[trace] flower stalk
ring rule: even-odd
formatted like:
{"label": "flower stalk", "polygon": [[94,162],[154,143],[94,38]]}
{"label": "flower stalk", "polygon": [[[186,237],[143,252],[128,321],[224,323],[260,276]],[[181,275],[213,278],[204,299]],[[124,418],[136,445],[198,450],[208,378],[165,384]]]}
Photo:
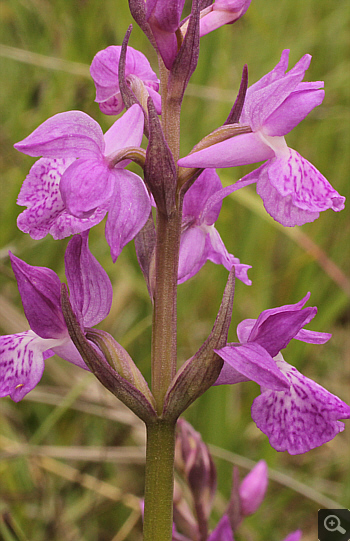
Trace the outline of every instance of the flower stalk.
{"label": "flower stalk", "polygon": [[145,504],[143,538],[144,541],[171,541],[172,537],[173,511],[173,490],[175,435],[175,429],[176,423],[159,420],[154,423],[150,423],[147,427],[146,473],[145,484]]}
{"label": "flower stalk", "polygon": [[177,324],[177,307],[176,302],[177,290],[178,257],[179,251],[181,227],[181,212],[177,210],[168,217],[158,211],[157,216],[156,268],[155,273],[155,284],[152,341],[152,391],[156,402],[158,414],[162,413],[164,400],[167,390],[176,372],[177,346],[176,334]]}

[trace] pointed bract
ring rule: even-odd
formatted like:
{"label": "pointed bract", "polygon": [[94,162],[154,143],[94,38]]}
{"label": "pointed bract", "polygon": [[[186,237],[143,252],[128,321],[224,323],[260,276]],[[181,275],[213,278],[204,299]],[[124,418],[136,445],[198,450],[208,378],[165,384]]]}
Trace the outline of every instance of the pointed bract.
{"label": "pointed bract", "polygon": [[180,414],[188,408],[190,404],[205,392],[209,387],[215,383],[220,373],[223,363],[222,359],[215,353],[214,349],[222,347],[226,344],[231,319],[234,294],[235,277],[233,268],[229,275],[218,314],[211,333],[208,338],[194,356],[187,360],[182,366],[174,378],[166,394],[164,401],[163,417],[176,420]]}
{"label": "pointed bract", "polygon": [[168,145],[165,139],[162,127],[151,99],[149,97],[148,102],[149,124],[149,142],[146,152],[146,158],[144,171],[145,175],[145,181],[155,200],[158,210],[166,215],[170,215],[174,209],[175,203],[176,177],[176,170],[174,160]]}
{"label": "pointed bract", "polygon": [[188,83],[197,66],[199,55],[199,17],[200,13],[198,0],[193,0],[190,18],[184,38],[180,48],[172,63],[168,83],[168,97],[173,99],[179,103],[181,102]]}
{"label": "pointed bract", "polygon": [[157,416],[154,408],[142,392],[116,372],[93,344],[87,340],[73,311],[70,303],[68,293],[63,283],[61,300],[63,312],[70,336],[74,344],[87,365],[91,371],[103,385],[106,388],[125,404],[139,417],[146,422],[151,422],[155,420]]}

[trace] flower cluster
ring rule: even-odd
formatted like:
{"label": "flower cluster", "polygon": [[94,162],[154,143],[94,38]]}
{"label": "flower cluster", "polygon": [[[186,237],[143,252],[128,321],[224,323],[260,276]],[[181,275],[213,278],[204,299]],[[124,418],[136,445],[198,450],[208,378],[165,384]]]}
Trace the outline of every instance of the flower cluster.
{"label": "flower cluster", "polygon": [[278,451],[287,451],[291,454],[304,453],[332,439],[335,435],[344,430],[344,424],[338,420],[350,418],[350,407],[338,398],[313,381],[299,373],[297,369],[286,362],[283,358],[281,352],[292,338],[309,343],[322,344],[330,339],[331,334],[307,330],[302,328],[313,319],[317,311],[316,307],[303,308],[310,295],[293,305],[287,305],[262,312],[257,320],[251,319],[242,321],[237,327],[238,343],[231,343],[216,351],[225,362],[216,384],[231,384],[253,380],[261,386],[262,394],[254,400],[252,407],[252,417],[257,425],[269,438],[271,446]]}
{"label": "flower cluster", "polygon": [[[83,329],[100,321],[106,316],[112,295],[108,278],[87,248],[88,230],[107,216],[105,234],[114,263],[124,246],[135,237],[139,261],[148,281],[150,293],[154,294],[156,235],[150,210],[155,204],[160,212],[173,212],[176,166],[156,115],[162,108],[158,79],[145,56],[131,47],[110,46],[96,55],[92,62],[91,72],[96,88],[96,99],[102,111],[109,115],[124,112],[105,133],[91,117],[80,111],[60,113],[47,120],[25,139],[14,146],[17,150],[40,159],[33,165],[20,191],[18,204],[28,207],[18,217],[18,228],[39,240],[49,233],[57,240],[73,235],[66,252],[66,269],[73,310]],[[317,218],[320,212],[329,208],[339,212],[344,206],[344,200],[313,165],[287,146],[284,136],[323,101],[323,82],[302,82],[312,57],[305,55],[288,73],[287,68],[289,51],[285,50],[275,68],[243,93],[228,120],[236,122],[233,136],[221,136],[220,129],[177,163],[182,168],[194,168],[182,190],[181,221],[177,278],[179,284],[193,277],[208,260],[234,270],[237,278],[247,285],[252,284],[246,272],[250,267],[228,252],[215,226],[224,196],[254,182],[268,212],[284,226],[300,225]],[[261,385],[262,393],[253,403],[252,417],[278,451],[287,450],[292,454],[305,452],[333,438],[344,426],[338,419],[349,417],[349,407],[300,373],[284,361],[280,352],[292,338],[314,343],[324,343],[331,335],[303,330],[303,326],[315,316],[316,308],[302,309],[308,297],[296,304],[264,311],[257,320],[246,320],[238,326],[238,343],[217,343],[212,346],[224,363],[214,384],[231,384],[252,380]],[[70,339],[60,303],[60,281],[53,271],[29,266],[12,255],[11,260],[31,330],[12,337],[1,337],[1,393],[19,400],[38,383],[42,373],[44,360],[55,352],[81,367],[88,368]],[[189,40],[195,45],[193,23],[199,6],[194,2],[190,19],[180,22],[184,1],[166,3],[156,0],[136,1],[130,3],[133,15],[140,20],[170,73],[168,93],[183,74],[176,65]],[[224,24],[232,23],[245,13],[250,1],[217,1],[199,12],[199,34],[203,35]],[[223,188],[215,169],[263,161],[267,162],[233,185]],[[145,169],[145,179],[126,169],[132,159]],[[150,137],[147,152],[140,147],[145,128]],[[86,313],[94,313],[97,291],[101,295],[98,313],[86,320]],[[86,269],[78,262],[77,257],[85,259]],[[193,58],[186,69],[193,71]],[[79,279],[71,271],[75,266]],[[74,253],[80,244],[79,256]]]}
{"label": "flower cluster", "polygon": [[242,134],[193,153],[179,161],[179,166],[209,168],[240,166],[267,160],[263,165],[236,183],[234,190],[251,183],[257,183],[257,192],[263,200],[267,212],[277,221],[286,226],[302,225],[318,218],[320,212],[330,208],[337,212],[343,209],[345,198],[339,195],[320,172],[297,152],[287,146],[284,136],[288,133],[316,107],[322,103],[324,97],[323,82],[302,82],[311,60],[311,55],[306,55],[287,73],[289,50],[284,50],[280,61],[274,69],[248,89],[240,119],[240,123],[249,125],[252,133]]}

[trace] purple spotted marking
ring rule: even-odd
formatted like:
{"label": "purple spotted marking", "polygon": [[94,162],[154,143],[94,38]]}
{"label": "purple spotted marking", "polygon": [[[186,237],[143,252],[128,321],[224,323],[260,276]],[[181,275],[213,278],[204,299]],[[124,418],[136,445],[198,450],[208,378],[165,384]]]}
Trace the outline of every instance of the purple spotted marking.
{"label": "purple spotted marking", "polygon": [[61,177],[70,164],[76,160],[69,158],[40,158],[32,167],[22,186],[17,202],[20,206],[27,206],[27,210],[23,211],[18,217],[17,224],[20,230],[28,234],[34,239],[38,240],[50,234],[56,239],[62,239],[68,236],[82,232],[99,223],[104,217],[108,209],[108,205],[103,205],[95,210],[89,218],[78,218],[68,213],[63,202],[59,188]]}
{"label": "purple spotted marking", "polygon": [[255,399],[252,406],[252,417],[259,429],[269,437],[270,444],[278,451],[287,451],[292,455],[304,453],[329,441],[344,430],[344,424],[337,419],[350,419],[350,407],[337,397],[313,381],[299,373],[297,369],[285,362],[280,353],[275,359],[277,366],[283,373],[290,383],[290,389],[281,391],[262,389],[262,394]]}
{"label": "purple spotted marking", "polygon": [[41,379],[44,368],[44,360],[54,354],[50,348],[63,343],[63,339],[44,339],[35,334],[32,330],[21,333],[0,337],[0,397],[10,395],[15,402],[21,400],[28,392],[34,388]]}

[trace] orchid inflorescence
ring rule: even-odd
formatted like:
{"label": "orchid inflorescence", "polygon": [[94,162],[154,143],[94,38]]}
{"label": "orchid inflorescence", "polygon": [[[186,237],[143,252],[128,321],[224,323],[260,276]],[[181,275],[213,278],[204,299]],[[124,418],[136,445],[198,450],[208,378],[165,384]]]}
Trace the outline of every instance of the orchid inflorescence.
{"label": "orchid inflorescence", "polygon": [[[340,419],[350,418],[350,408],[344,402],[304,376],[284,360],[281,352],[292,339],[323,345],[332,335],[303,329],[316,316],[316,307],[305,307],[309,294],[297,303],[263,311],[256,319],[243,320],[237,327],[238,342],[227,343],[233,301],[235,277],[247,285],[252,284],[247,273],[250,267],[228,252],[215,226],[225,196],[254,182],[267,212],[280,224],[289,227],[314,221],[324,209],[343,210],[344,199],[315,167],[285,143],[285,136],[324,100],[323,82],[303,82],[312,57],[305,55],[288,71],[288,49],[283,51],[278,65],[250,87],[245,66],[238,95],[225,123],[201,140],[187,156],[179,159],[180,111],[185,88],[197,65],[200,36],[239,19],[248,8],[251,0],[193,0],[191,14],[181,21],[184,0],[129,0],[131,13],[153,45],[158,55],[160,80],[143,54],[129,46],[130,27],[121,46],[110,46],[96,54],[90,69],[96,88],[96,101],[104,114],[121,115],[104,135],[98,123],[82,111],[62,112],[48,119],[14,148],[37,158],[22,186],[17,203],[27,208],[18,216],[18,228],[38,240],[50,233],[55,240],[72,236],[66,248],[65,265],[68,289],[51,269],[32,266],[9,254],[30,330],[0,338],[0,395],[19,401],[40,382],[46,360],[54,354],[94,374],[102,384],[144,420],[148,428],[174,425],[183,411],[212,385],[257,381],[262,391],[252,404],[252,418],[276,450],[298,455],[323,444],[345,428]],[[89,230],[106,218],[105,236],[115,263],[125,245],[134,239],[137,256],[154,308],[151,389],[127,351],[106,332],[92,328],[109,314],[113,290],[108,276],[88,247]],[[230,274],[213,330],[199,350],[176,370],[176,287],[196,275],[208,260],[225,267]],[[223,187],[215,168],[254,164],[263,160],[263,164],[230,186]],[[232,521],[226,513],[210,536],[194,538],[218,541],[233,539]],[[133,160],[143,171],[142,177],[126,169]],[[188,539],[174,530],[173,539]],[[141,146],[144,135],[149,140],[145,151]],[[146,496],[145,524],[149,510]]]}

